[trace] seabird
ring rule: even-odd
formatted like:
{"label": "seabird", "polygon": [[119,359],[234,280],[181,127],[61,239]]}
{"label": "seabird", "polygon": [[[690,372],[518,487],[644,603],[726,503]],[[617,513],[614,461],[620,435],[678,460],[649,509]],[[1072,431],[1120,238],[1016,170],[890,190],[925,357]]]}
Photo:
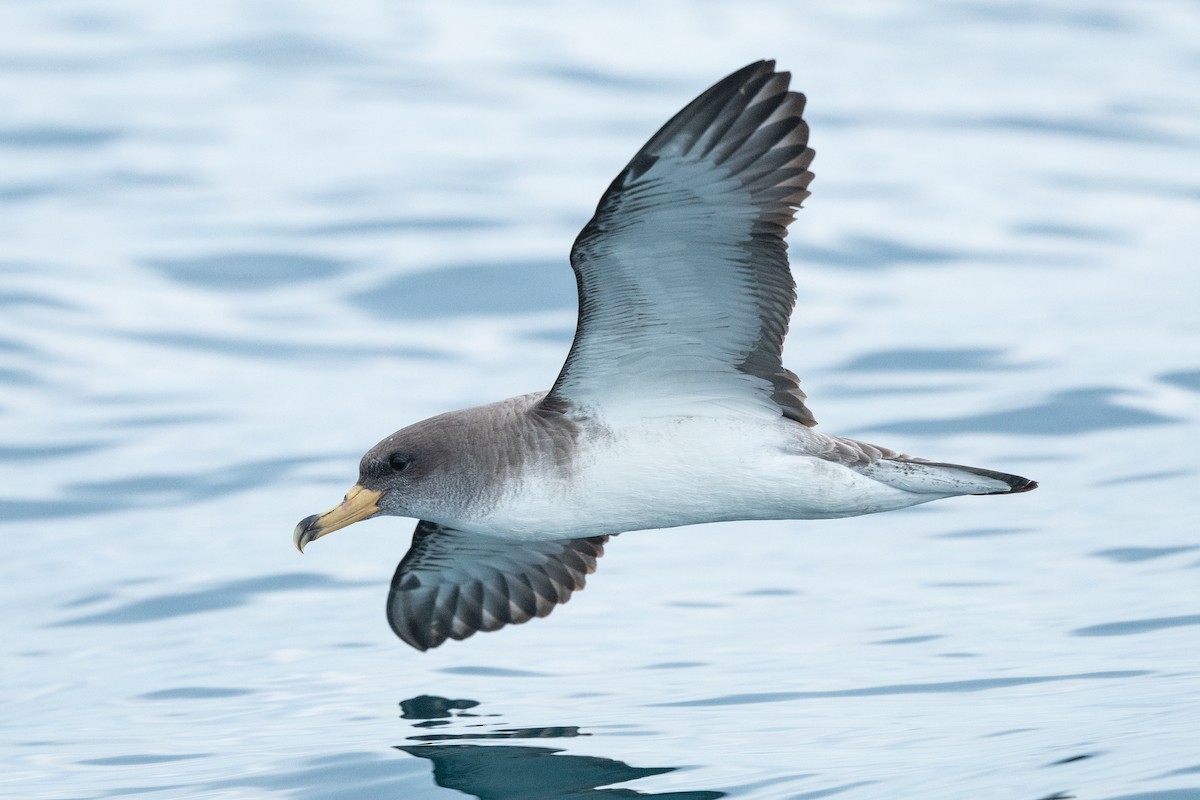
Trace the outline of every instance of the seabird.
{"label": "seabird", "polygon": [[389,435],[361,459],[358,481],[338,507],[300,521],[293,534],[297,548],[354,522],[382,515],[419,518],[411,545],[394,575],[387,605],[388,623],[402,640],[420,650],[543,616],[583,587],[609,537],[623,532],[717,521],[838,518],[892,510],[958,495],[1020,493],[1037,487],[1030,479],[987,469],[922,460],[876,445],[819,432],[796,376],[781,364],[781,350],[796,296],[784,238],[812,178],[804,95],[788,89],[791,75],[762,60],[735,72],[708,89],[667,122],[616,176],[573,245],[570,257],[578,288],[579,319],[568,357],[551,389],[426,419]]}

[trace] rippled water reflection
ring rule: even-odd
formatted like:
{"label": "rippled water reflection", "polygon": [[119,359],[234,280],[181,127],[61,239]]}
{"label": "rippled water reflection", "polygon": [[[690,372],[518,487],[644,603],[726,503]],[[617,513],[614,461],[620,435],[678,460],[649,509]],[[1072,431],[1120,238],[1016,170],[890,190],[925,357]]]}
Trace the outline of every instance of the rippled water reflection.
{"label": "rippled water reflection", "polygon": [[[916,4],[549,5],[211,4],[201,9],[123,0],[101,6],[69,0],[0,7],[0,500],[4,726],[2,797],[805,798],[985,797],[1180,800],[1200,797],[1197,445],[1200,441],[1200,316],[1196,315],[1200,129],[1197,9],[1178,3]],[[412,526],[378,519],[324,540],[300,560],[289,543],[293,522],[347,489],[364,448],[409,420],[550,385],[571,338],[576,296],[565,253],[609,179],[660,122],[709,83],[744,63],[775,56],[808,94],[817,179],[792,236],[801,299],[786,354],[824,427],[926,456],[1013,471],[1040,480],[1039,491],[1013,498],[964,498],[882,516],[821,523],[742,523],[620,536],[586,590],[548,619],[418,655],[392,638],[382,615],[388,582]]]}

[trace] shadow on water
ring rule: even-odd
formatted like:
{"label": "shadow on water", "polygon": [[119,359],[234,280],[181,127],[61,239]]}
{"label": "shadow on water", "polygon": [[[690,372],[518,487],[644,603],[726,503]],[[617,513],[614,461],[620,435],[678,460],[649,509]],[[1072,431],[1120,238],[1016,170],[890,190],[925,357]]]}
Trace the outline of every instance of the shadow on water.
{"label": "shadow on water", "polygon": [[[591,800],[650,797],[677,800],[716,800],[727,795],[718,791],[692,791],[657,793],[618,788],[599,788],[675,771],[676,767],[637,767],[609,758],[568,754],[553,748],[524,745],[494,745],[446,743],[450,741],[473,740],[569,738],[587,736],[575,726],[535,728],[507,728],[465,733],[427,734],[409,737],[410,741],[430,742],[426,744],[396,746],[399,751],[432,762],[433,778],[438,786],[459,791],[483,800]],[[451,724],[452,719],[477,717],[478,701],[428,696],[419,696],[401,702],[402,718],[417,720],[413,727],[426,728]]]}

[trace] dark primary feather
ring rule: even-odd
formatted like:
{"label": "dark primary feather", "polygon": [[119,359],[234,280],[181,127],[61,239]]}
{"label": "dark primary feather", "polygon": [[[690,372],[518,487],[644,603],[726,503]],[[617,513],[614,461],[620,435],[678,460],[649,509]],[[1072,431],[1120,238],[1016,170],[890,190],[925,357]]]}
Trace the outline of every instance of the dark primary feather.
{"label": "dark primary feather", "polygon": [[593,573],[608,536],[535,542],[513,541],[465,533],[423,520],[417,525],[409,551],[399,565],[393,579],[387,605],[387,618],[394,632],[407,643],[422,651],[438,646],[448,639],[464,639],[480,631],[492,631],[509,624],[523,623],[535,617],[543,617],[584,587],[587,575]]}
{"label": "dark primary feather", "polygon": [[579,322],[571,351],[547,401],[606,404],[641,403],[648,399],[704,393],[717,400],[757,395],[787,417],[807,425],[815,424],[795,375],[781,365],[781,350],[795,300],[795,285],[789,269],[784,237],[812,177],[802,94],[788,91],[789,73],[774,73],[774,61],[759,61],[716,83],[665,124],[618,175],[600,201],[594,216],[577,237],[571,258],[579,293]]}

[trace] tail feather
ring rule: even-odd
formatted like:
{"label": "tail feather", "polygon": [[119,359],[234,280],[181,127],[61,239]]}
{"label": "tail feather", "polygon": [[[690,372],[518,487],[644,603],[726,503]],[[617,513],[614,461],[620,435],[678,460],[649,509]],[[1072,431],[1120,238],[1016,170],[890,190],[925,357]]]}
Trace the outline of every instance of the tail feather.
{"label": "tail feather", "polygon": [[937,462],[924,462],[913,462],[920,463],[927,466],[945,468],[968,473],[1004,483],[1008,487],[972,493],[981,495],[1022,493],[1038,488],[1038,483],[1030,479],[1007,473],[980,468]]}
{"label": "tail feather", "polygon": [[991,470],[961,465],[904,458],[885,458],[859,468],[860,471],[883,483],[918,494],[929,494],[947,496],[971,494],[975,495],[1008,494],[1030,491],[1039,485],[1034,481],[1020,476]]}

